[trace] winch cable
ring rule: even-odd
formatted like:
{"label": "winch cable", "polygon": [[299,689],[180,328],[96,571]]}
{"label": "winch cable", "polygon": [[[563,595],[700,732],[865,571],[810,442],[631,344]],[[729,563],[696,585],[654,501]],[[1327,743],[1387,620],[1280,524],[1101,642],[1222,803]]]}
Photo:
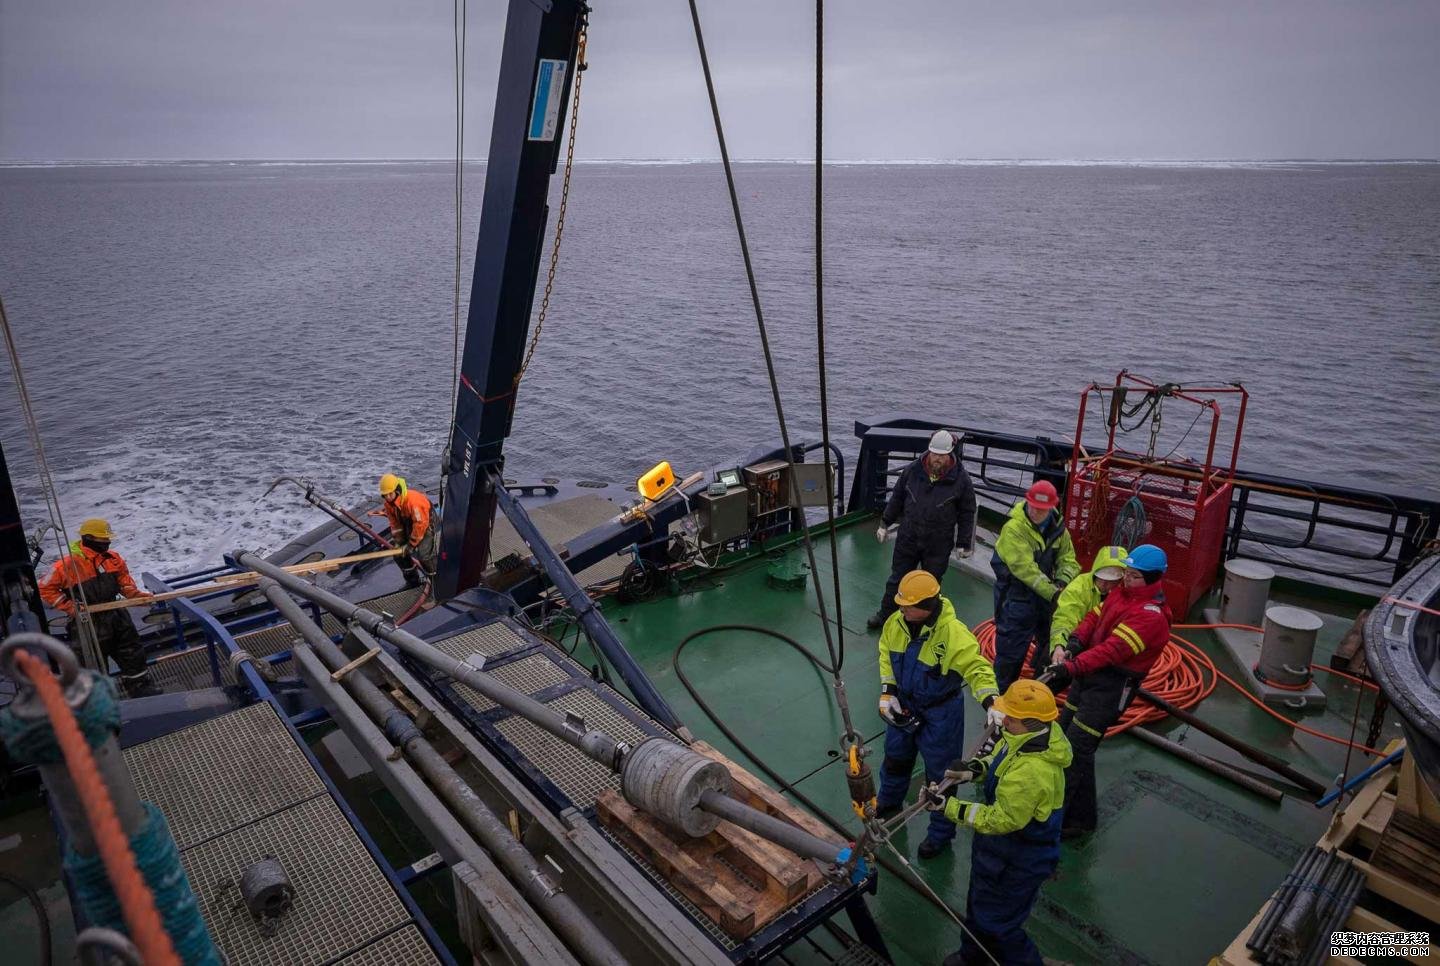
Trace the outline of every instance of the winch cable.
{"label": "winch cable", "polygon": [[[461,343],[460,312],[463,250],[464,120],[465,77],[467,36],[468,0],[454,0],[452,10],[452,33],[454,60],[455,106],[456,110],[455,139],[454,203],[455,211],[454,267],[452,312],[453,356],[452,363],[451,421],[447,447],[454,436],[456,404],[461,362],[460,347]],[[439,511],[443,513],[450,461],[448,453],[442,463],[439,493]]]}
{"label": "winch cable", "polygon": [[[698,50],[710,105],[744,266],[786,461],[793,487],[797,472],[772,353],[735,183],[733,168],[728,151],[701,25],[695,0],[688,0]],[[815,576],[813,583],[824,638],[832,670],[832,684],[845,729],[842,739],[842,751],[859,744],[862,738],[853,725],[843,679],[839,672],[840,661],[831,630],[828,609],[819,578],[813,543],[802,520],[801,535],[810,572]]]}
{"label": "winch cable", "polygon": [[[740,738],[710,706],[687,676],[680,662],[680,656],[690,642],[704,635],[724,631],[751,632],[779,640],[803,655],[825,673],[831,670],[819,658],[793,638],[768,628],[752,625],[726,625],[710,626],[691,633],[678,644],[672,653],[672,667],[677,678],[700,710],[733,745],[783,792],[788,794],[840,835],[850,839],[854,833],[783,777]],[[900,865],[877,851],[874,856],[876,863],[912,891],[952,918],[969,935],[965,922],[935,892],[886,836],[882,841],[899,857]],[[817,769],[796,780],[802,781],[815,773]]]}
{"label": "winch cable", "polygon": [[[63,559],[69,552],[69,537],[64,521],[57,490],[50,472],[37,420],[25,380],[19,353],[3,302],[0,297],[0,329],[3,333],[21,411],[35,456],[37,472],[56,544],[57,560]],[[78,638],[85,666],[106,672],[107,662],[99,647],[88,609],[90,603],[86,597],[82,582],[77,580],[70,592],[74,594],[75,614],[71,621],[71,633]]]}

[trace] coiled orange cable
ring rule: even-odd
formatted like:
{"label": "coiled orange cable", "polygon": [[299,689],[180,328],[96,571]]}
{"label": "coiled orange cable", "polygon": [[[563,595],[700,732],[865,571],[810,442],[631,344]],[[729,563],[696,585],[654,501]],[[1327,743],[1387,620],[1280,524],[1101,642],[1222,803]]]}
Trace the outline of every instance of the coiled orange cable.
{"label": "coiled orange cable", "polygon": [[[1206,653],[1190,641],[1172,633],[1171,643],[1178,646],[1167,647],[1142,682],[1143,689],[1187,710],[1197,705],[1214,690],[1217,681],[1223,681],[1265,713],[1294,729],[1329,742],[1379,756],[1382,751],[1310,728],[1274,711],[1242,685],[1218,669]],[[1129,706],[1116,724],[1107,730],[1107,736],[1117,734],[1143,723],[1160,720],[1167,716],[1164,711],[1143,701],[1136,701]],[[995,649],[995,628],[993,619],[987,619],[974,629],[985,657],[993,662]],[[1175,624],[1172,629],[1212,629],[1228,627],[1257,631],[1261,629],[1246,625],[1220,624]],[[1317,665],[1311,666],[1378,691],[1374,686],[1350,675]],[[1031,677],[1030,654],[1034,650],[1032,643],[1022,670],[1022,676]]]}
{"label": "coiled orange cable", "polygon": [[156,906],[153,894],[139,872],[135,858],[91,749],[55,677],[46,663],[22,649],[15,653],[15,664],[30,680],[42,701],[63,754],[67,768],[83,806],[99,853],[121,906],[127,926],[146,966],[180,966],[180,960]]}

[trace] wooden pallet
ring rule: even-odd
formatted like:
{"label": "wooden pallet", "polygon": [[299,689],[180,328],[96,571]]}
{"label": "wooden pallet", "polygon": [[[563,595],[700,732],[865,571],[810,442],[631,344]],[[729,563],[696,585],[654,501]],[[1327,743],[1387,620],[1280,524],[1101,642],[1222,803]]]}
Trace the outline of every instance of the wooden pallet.
{"label": "wooden pallet", "polygon": [[[1412,758],[1408,755],[1397,765],[1378,772],[1337,815],[1316,845],[1349,858],[1366,877],[1361,897],[1343,927],[1344,931],[1375,932],[1405,931],[1394,923],[1365,906],[1366,892],[1393,902],[1425,922],[1409,929],[1429,930],[1431,938],[1430,957],[1440,956],[1440,948],[1432,942],[1440,936],[1440,806],[1416,771]],[[1238,966],[1255,962],[1246,945],[1273,900],[1267,900],[1244,930],[1211,964]],[[1328,958],[1328,963],[1360,963],[1359,959],[1345,956]],[[1386,752],[1394,751],[1401,744],[1396,741]]]}
{"label": "wooden pallet", "polygon": [[[710,835],[694,839],[631,807],[619,793],[609,788],[596,799],[597,813],[604,828],[652,865],[678,890],[733,938],[746,939],[787,911],[794,903],[822,885],[826,879],[819,865],[724,821]],[[696,752],[726,764],[732,776],[732,796],[837,844],[837,852],[844,842],[822,823],[794,807],[768,786],[702,741],[691,746]]]}

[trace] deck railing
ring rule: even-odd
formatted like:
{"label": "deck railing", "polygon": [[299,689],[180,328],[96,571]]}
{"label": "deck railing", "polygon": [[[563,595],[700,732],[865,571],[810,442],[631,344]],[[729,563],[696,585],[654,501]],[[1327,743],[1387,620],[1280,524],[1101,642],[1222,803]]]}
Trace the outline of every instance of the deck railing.
{"label": "deck railing", "polygon": [[[1224,542],[1224,559],[1242,557],[1268,562],[1278,570],[1357,590],[1385,589],[1398,580],[1440,536],[1440,500],[1248,472],[1240,468],[1234,481]],[[925,451],[931,433],[942,427],[963,434],[959,457],[972,479],[980,504],[1005,512],[1035,479],[1048,479],[1066,493],[1066,463],[1071,453],[1071,441],[1009,434],[910,417],[898,417],[854,424],[861,445],[846,509],[881,511],[903,466]]]}

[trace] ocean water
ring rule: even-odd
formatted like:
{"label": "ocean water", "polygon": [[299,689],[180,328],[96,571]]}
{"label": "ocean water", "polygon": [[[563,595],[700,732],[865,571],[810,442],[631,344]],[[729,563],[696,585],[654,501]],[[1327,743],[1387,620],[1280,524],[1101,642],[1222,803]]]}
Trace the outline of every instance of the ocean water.
{"label": "ocean water", "polygon": [[[905,412],[1022,433],[1073,434],[1080,388],[1126,368],[1166,381],[1242,381],[1251,393],[1240,463],[1259,470],[1407,492],[1440,490],[1440,164],[1294,164],[1195,165],[858,165],[827,168],[825,293],[832,431],[851,453],[854,418]],[[229,547],[274,548],[319,519],[293,489],[262,494],[278,475],[308,476],[343,502],[366,496],[383,470],[434,479],[449,430],[454,272],[453,170],[445,164],[188,164],[0,168],[0,284],[69,526],[92,514],[108,515],[134,568],[167,571],[211,562]],[[683,473],[778,437],[721,170],[716,164],[590,165],[577,167],[551,312],[507,442],[508,473],[629,480],[662,458]],[[794,164],[751,164],[739,168],[739,188],[793,435],[818,437],[811,170]],[[0,434],[32,530],[46,518],[8,370],[0,378]],[[484,169],[467,168],[461,299],[467,297]],[[1204,434],[1180,408],[1165,411],[1161,446],[1202,457]]]}

